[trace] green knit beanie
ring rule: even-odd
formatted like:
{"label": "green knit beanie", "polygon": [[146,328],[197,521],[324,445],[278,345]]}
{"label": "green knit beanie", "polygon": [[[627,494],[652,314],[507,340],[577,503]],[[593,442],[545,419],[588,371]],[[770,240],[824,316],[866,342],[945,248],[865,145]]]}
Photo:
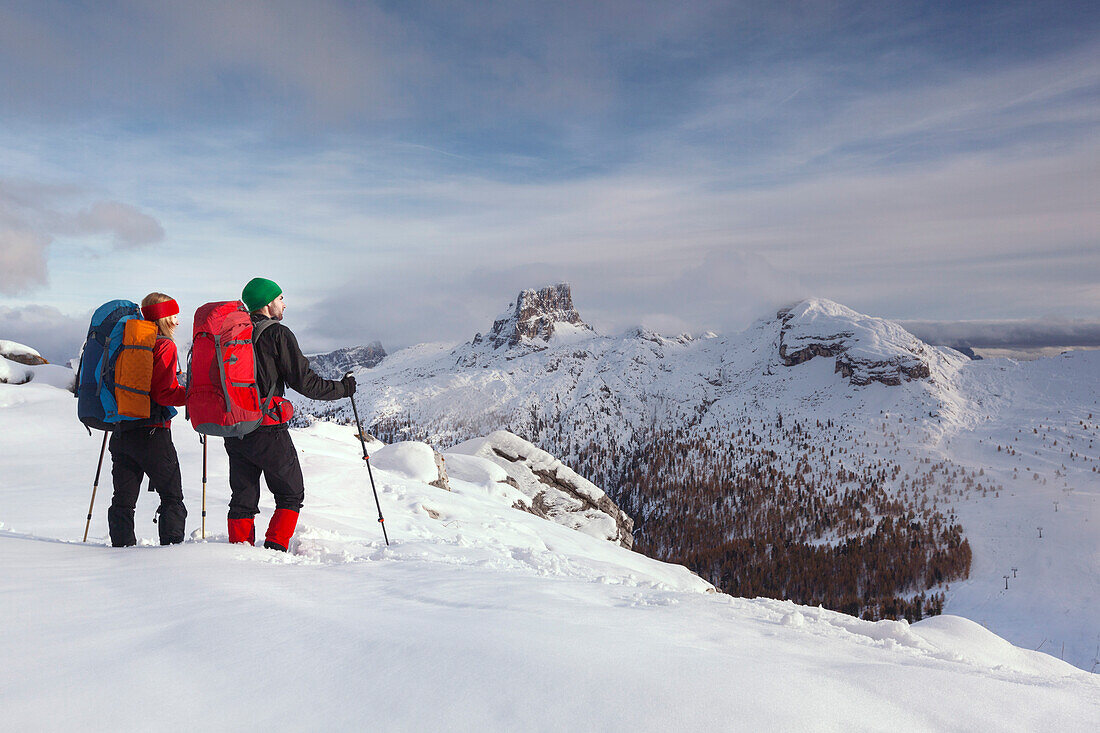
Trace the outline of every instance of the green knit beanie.
{"label": "green knit beanie", "polygon": [[281,288],[272,280],[257,277],[249,281],[242,291],[242,299],[249,312],[258,310],[266,306],[282,294]]}

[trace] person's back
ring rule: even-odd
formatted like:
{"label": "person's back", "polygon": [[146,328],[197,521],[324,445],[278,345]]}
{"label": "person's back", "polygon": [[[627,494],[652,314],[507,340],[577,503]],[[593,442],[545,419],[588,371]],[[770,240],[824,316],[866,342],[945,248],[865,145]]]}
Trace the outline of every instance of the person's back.
{"label": "person's back", "polygon": [[[254,325],[254,330],[260,332],[254,341],[257,386],[261,397],[271,394],[275,397],[283,398],[287,386],[308,398],[319,400],[335,400],[346,396],[344,382],[321,379],[311,368],[308,360],[302,353],[295,336],[289,327],[265,314],[252,312],[250,316]],[[271,425],[266,419],[260,430],[287,429],[287,423],[283,421]]]}
{"label": "person's back", "polygon": [[312,371],[291,330],[280,322],[285,308],[285,300],[278,285],[264,278],[255,278],[247,284],[241,296],[253,322],[257,385],[265,418],[257,429],[241,438],[225,438],[225,447],[229,457],[231,497],[228,515],[229,542],[255,542],[255,515],[259,512],[260,478],[262,474],[275,499],[276,508],[267,530],[264,547],[286,552],[293,535],[304,498],[304,480],[296,452],[287,428],[293,413],[292,405],[284,399],[285,389],[289,387],[309,398],[332,401],[354,394],[355,382],[351,377],[336,381],[322,379]]}
{"label": "person's back", "polygon": [[178,322],[178,304],[168,296],[154,291],[147,296],[141,303],[143,318],[156,324],[159,331],[153,349],[153,369],[149,388],[150,418],[124,421],[115,426],[110,442],[113,488],[112,502],[108,510],[108,523],[112,546],[130,546],[135,544],[134,515],[142,478],[148,474],[151,490],[157,491],[161,501],[157,511],[160,544],[174,544],[183,542],[187,512],[183,502],[182,484],[178,458],[172,441],[170,426],[174,412],[171,407],[184,405],[186,392],[177,379],[178,361],[176,348],[172,337]]}

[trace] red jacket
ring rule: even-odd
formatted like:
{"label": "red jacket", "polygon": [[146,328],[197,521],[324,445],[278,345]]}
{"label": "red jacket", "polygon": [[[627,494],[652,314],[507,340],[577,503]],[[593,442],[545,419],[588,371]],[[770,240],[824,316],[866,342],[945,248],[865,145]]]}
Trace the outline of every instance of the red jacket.
{"label": "red jacket", "polygon": [[[185,404],[186,389],[178,383],[178,361],[176,345],[172,339],[158,336],[154,345],[153,358],[153,372],[151,381],[150,396],[154,404],[165,406],[181,406]],[[170,419],[158,424],[153,427],[170,427]]]}

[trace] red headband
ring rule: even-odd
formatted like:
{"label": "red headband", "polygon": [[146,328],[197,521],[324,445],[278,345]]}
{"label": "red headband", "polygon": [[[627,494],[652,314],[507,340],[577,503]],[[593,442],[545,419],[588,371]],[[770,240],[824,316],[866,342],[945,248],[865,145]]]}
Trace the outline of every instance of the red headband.
{"label": "red headband", "polygon": [[173,298],[166,301],[145,306],[141,309],[144,319],[150,321],[155,321],[169,316],[178,314],[180,310],[177,303]]}

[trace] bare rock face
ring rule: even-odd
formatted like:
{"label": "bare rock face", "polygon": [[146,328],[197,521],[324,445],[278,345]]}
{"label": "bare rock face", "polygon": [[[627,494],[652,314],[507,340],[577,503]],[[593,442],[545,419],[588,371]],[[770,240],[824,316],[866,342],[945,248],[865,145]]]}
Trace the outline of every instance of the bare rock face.
{"label": "bare rock face", "polygon": [[778,311],[777,317],[782,323],[779,344],[779,357],[787,367],[802,364],[816,357],[835,357],[834,373],[839,373],[853,385],[862,387],[876,381],[889,386],[899,386],[905,381],[930,378],[931,372],[929,363],[932,356],[928,346],[893,322],[863,315],[826,299],[811,299]]}
{"label": "bare rock face", "polygon": [[516,487],[530,499],[530,506],[516,507],[596,537],[617,543],[628,549],[632,547],[633,519],[620,510],[603,491],[567,467],[551,455],[508,431],[496,431],[485,437],[464,442],[452,448],[450,452],[477,456],[491,460],[508,472],[509,484]]}
{"label": "bare rock face", "polygon": [[537,342],[548,343],[553,335],[562,329],[562,324],[567,324],[577,330],[592,331],[591,327],[584,323],[573,304],[570,285],[562,283],[537,290],[529,289],[522,291],[506,313],[496,320],[487,335],[477,334],[472,343],[476,345],[484,343],[490,345],[493,349],[510,348],[526,342]]}

